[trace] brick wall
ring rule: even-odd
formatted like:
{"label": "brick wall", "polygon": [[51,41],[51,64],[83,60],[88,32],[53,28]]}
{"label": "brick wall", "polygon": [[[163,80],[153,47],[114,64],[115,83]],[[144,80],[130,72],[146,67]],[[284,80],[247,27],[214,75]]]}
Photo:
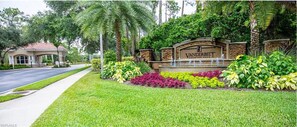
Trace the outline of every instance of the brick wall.
{"label": "brick wall", "polygon": [[236,56],[244,54],[246,54],[246,43],[230,43],[229,46],[229,59],[236,59]]}
{"label": "brick wall", "polygon": [[171,47],[165,47],[167,48],[163,48],[161,49],[162,57],[162,61],[165,61],[172,60],[173,48]]}

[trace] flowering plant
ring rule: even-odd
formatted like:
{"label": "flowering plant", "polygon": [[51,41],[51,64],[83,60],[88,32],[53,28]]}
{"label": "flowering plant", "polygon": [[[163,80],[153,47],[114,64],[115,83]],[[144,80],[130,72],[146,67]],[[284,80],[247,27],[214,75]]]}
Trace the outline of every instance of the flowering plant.
{"label": "flowering plant", "polygon": [[161,88],[167,87],[171,88],[175,87],[173,88],[185,87],[186,83],[175,79],[169,78],[165,78],[161,76],[157,73],[147,73],[145,74],[131,79],[131,83],[135,84],[136,85],[143,85],[143,86],[145,85],[155,87],[163,87]]}
{"label": "flowering plant", "polygon": [[194,73],[191,75],[195,76],[204,77],[212,78],[216,77],[219,78],[222,73],[222,71],[218,70],[214,70],[216,71],[210,71],[204,72]]}

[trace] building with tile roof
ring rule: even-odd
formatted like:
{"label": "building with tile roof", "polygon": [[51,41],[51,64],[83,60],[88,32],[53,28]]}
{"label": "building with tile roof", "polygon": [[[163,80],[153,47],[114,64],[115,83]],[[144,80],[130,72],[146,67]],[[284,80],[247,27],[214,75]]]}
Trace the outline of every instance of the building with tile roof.
{"label": "building with tile roof", "polygon": [[58,49],[51,43],[41,42],[36,42],[38,43],[33,43],[23,47],[19,47],[19,48],[15,50],[11,50],[8,52],[9,60],[9,64],[24,64],[33,67],[40,67],[45,65],[44,63],[44,59],[51,61],[53,64],[57,63],[57,62],[59,58],[60,64],[66,63],[65,62],[65,58],[67,53],[67,49],[62,46],[59,46]]}

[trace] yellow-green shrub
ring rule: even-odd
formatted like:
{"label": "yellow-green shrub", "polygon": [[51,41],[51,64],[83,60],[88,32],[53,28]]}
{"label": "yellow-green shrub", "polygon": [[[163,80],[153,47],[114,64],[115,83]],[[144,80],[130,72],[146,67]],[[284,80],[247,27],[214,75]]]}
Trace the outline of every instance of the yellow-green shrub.
{"label": "yellow-green shrub", "polygon": [[216,77],[210,79],[206,77],[203,77],[193,76],[192,73],[186,72],[162,72],[159,74],[165,78],[170,78],[177,79],[181,81],[187,82],[193,87],[191,88],[205,87],[209,87],[214,88],[219,87],[223,87],[225,86],[223,82],[219,81]]}
{"label": "yellow-green shrub", "polygon": [[106,66],[105,64],[103,72],[101,76],[103,78],[112,78],[112,79],[117,81],[121,83],[122,83],[127,80],[129,80],[134,77],[142,75],[142,74],[139,67],[133,62],[129,61],[126,61],[122,62],[109,62]]}
{"label": "yellow-green shrub", "polygon": [[91,63],[92,65],[93,70],[95,71],[99,71],[100,69],[101,63],[100,59],[92,59]]}
{"label": "yellow-green shrub", "polygon": [[293,73],[289,73],[291,74],[281,76],[277,75],[269,78],[268,82],[267,83],[266,90],[270,90],[274,91],[274,89],[282,90],[286,89],[287,90],[297,90],[297,72]]}

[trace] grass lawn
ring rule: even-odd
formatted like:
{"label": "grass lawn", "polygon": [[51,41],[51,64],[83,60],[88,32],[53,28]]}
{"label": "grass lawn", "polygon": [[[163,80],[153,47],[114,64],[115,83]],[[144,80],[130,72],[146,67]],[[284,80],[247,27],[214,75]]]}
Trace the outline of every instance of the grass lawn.
{"label": "grass lawn", "polygon": [[205,89],[201,90],[187,89],[172,89],[150,88],[146,87],[125,85],[112,81],[104,80],[100,80],[98,74],[91,72],[77,82],[61,95],[38,119],[33,125],[34,127],[57,126],[146,126],[250,126],[296,126],[296,92],[290,92],[250,91],[215,90],[209,90]]}
{"label": "grass lawn", "polygon": [[85,68],[89,68],[89,66],[88,66],[86,67],[85,67],[73,70],[59,75],[52,77],[42,80],[32,83],[28,85],[16,88],[14,91],[18,91],[33,90],[38,90],[43,88],[53,83],[65,78],[81,71],[87,69]]}
{"label": "grass lawn", "polygon": [[18,98],[23,96],[24,95],[13,94],[9,94],[11,95],[0,96],[0,102],[4,102],[10,100]]}

